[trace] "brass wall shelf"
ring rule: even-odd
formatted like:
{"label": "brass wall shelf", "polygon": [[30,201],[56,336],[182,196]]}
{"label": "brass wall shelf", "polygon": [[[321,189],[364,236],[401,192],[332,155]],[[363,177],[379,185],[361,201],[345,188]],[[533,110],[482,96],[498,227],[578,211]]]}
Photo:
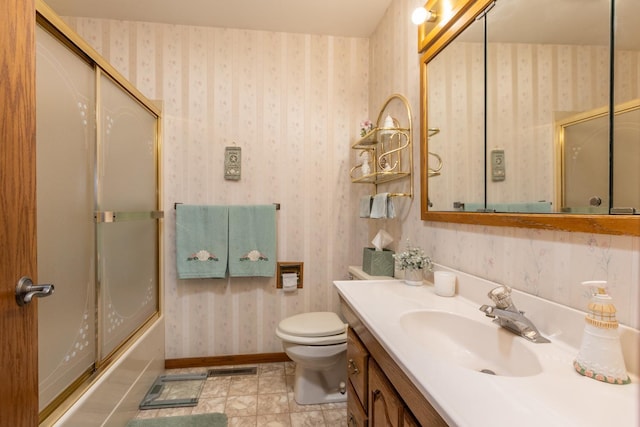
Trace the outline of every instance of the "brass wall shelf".
{"label": "brass wall shelf", "polygon": [[[400,196],[413,197],[413,182],[411,178],[413,169],[413,148],[412,116],[408,100],[403,95],[393,94],[383,104],[376,121],[376,126],[353,144],[350,148],[361,151],[358,158],[367,153],[368,161],[364,160],[350,169],[351,182],[356,183],[373,184],[375,189],[374,195],[378,193],[377,185],[405,178],[409,178],[409,192],[391,193],[392,196]],[[394,126],[389,126],[385,117],[389,104],[395,100],[399,101],[403,107],[404,118],[409,126],[401,126],[398,118],[392,118]]]}
{"label": "brass wall shelf", "polygon": [[375,185],[396,180],[402,178],[412,175],[408,172],[379,172],[377,173],[371,174],[363,176],[356,178],[352,178],[352,183],[362,183],[375,184]]}

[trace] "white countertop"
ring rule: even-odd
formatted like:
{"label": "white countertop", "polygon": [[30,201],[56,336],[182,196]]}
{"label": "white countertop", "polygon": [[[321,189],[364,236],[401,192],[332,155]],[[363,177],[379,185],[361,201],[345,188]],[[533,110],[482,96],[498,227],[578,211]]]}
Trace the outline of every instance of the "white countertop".
{"label": "white countertop", "polygon": [[[598,426],[640,427],[640,389],[637,376],[632,374],[632,383],[625,385],[611,385],[578,375],[572,365],[579,348],[568,345],[564,329],[547,321],[536,322],[535,315],[540,315],[542,302],[531,302],[529,297],[513,294],[514,303],[522,310],[531,310],[527,303],[534,305],[531,318],[545,336],[551,339],[552,344],[535,344],[517,336],[539,359],[543,371],[537,375],[522,377],[488,375],[455,365],[429,354],[429,348],[423,347],[408,338],[399,321],[401,314],[418,309],[441,310],[471,318],[498,328],[478,308],[478,303],[460,295],[450,298],[437,296],[430,282],[418,287],[410,286],[399,280],[373,281],[334,281],[341,296],[355,311],[373,335],[447,422],[450,426],[489,427],[511,426]],[[562,306],[547,302],[553,306],[551,311],[563,310]],[[479,291],[471,290],[471,297],[477,297]],[[562,316],[554,313],[553,319],[562,320]],[[566,329],[576,329],[575,323]],[[491,304],[487,297],[482,303]]]}

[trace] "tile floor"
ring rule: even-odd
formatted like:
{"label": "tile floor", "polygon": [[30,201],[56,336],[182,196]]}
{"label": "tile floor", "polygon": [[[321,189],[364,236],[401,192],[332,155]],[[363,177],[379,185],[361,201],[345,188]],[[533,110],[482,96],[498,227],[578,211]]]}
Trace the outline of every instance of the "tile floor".
{"label": "tile floor", "polygon": [[[246,426],[265,427],[330,427],[347,426],[347,417],[346,402],[314,405],[297,405],[293,396],[294,363],[290,362],[257,364],[257,375],[220,376],[207,378],[197,406],[193,407],[143,410],[138,412],[137,418],[143,418],[216,412],[223,412],[228,416],[228,427],[242,427]],[[166,370],[166,374],[204,373],[208,368]]]}

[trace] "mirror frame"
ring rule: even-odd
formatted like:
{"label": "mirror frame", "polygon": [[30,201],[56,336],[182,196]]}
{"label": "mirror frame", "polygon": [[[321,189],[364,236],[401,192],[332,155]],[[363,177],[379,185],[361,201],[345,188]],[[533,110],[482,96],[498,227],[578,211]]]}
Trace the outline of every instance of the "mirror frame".
{"label": "mirror frame", "polygon": [[421,24],[418,29],[418,41],[419,53],[423,53],[420,62],[420,172],[421,219],[425,221],[445,222],[493,226],[527,228],[603,234],[640,236],[640,215],[595,215],[551,213],[547,214],[505,213],[484,213],[437,211],[428,211],[428,162],[427,131],[428,126],[427,95],[427,64],[433,58],[482,13],[494,0],[457,0],[451,10],[441,10],[450,3],[443,0],[428,0],[424,7],[428,10],[435,10],[438,14],[435,22]]}

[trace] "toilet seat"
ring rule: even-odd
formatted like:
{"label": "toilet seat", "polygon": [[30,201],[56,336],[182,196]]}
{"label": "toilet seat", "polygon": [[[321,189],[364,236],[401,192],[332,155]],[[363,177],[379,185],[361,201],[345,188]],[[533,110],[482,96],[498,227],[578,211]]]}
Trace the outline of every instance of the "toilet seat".
{"label": "toilet seat", "polygon": [[276,330],[276,335],[283,340],[293,343],[307,345],[325,345],[338,344],[346,342],[347,336],[347,325],[341,321],[339,317],[333,312],[310,312],[296,315],[283,319],[279,324]]}
{"label": "toilet seat", "polygon": [[284,319],[278,324],[278,329],[287,334],[305,337],[322,337],[339,334],[345,332],[345,325],[335,313],[331,312],[311,312],[298,314]]}

